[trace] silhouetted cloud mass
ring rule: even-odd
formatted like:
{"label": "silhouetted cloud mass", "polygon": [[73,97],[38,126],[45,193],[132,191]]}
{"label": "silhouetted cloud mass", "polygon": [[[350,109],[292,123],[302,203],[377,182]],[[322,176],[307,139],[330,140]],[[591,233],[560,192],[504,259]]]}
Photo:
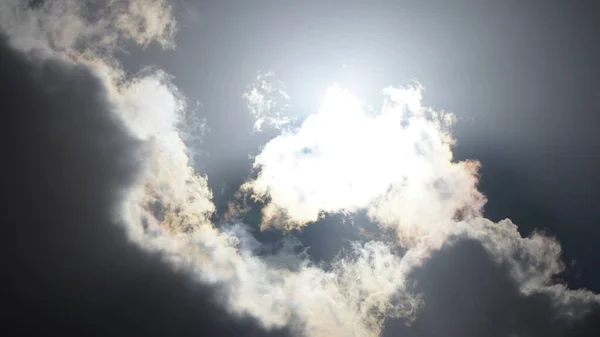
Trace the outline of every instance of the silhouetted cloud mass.
{"label": "silhouetted cloud mass", "polygon": [[228,315],[218,302],[219,289],[196,282],[184,271],[178,271],[162,261],[160,254],[151,254],[132,243],[117,215],[118,205],[140,172],[142,143],[134,138],[117,116],[101,79],[86,66],[59,59],[37,58],[34,52],[24,53],[11,49],[3,37],[0,43],[1,91],[3,106],[3,192],[6,198],[3,204],[3,259],[8,265],[3,274],[5,298],[5,334],[111,335],[184,336],[190,335],[255,336],[286,334],[263,331],[250,319],[237,319]]}
{"label": "silhouetted cloud mass", "polygon": [[[519,285],[510,275],[510,266],[503,264],[497,265],[491,255],[484,249],[479,241],[467,238],[455,237],[434,254],[426,264],[414,270],[411,278],[416,280],[415,290],[423,293],[425,305],[413,323],[409,327],[399,320],[389,321],[382,335],[387,336],[549,336],[595,336],[599,331],[596,321],[600,312],[598,304],[582,305],[575,304],[568,308],[558,308],[554,298],[542,293],[523,295],[519,290]],[[581,312],[587,313],[577,318]]]}

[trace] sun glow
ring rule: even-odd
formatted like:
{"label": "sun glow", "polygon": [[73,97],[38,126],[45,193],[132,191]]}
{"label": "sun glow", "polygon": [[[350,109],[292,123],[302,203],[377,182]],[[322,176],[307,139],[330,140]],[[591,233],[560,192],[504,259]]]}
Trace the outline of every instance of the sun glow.
{"label": "sun glow", "polygon": [[291,220],[285,226],[300,226],[317,220],[322,213],[351,213],[362,209],[367,210],[372,218],[385,225],[399,228],[401,233],[415,226],[427,232],[437,225],[451,220],[458,209],[467,206],[477,210],[484,201],[476,189],[476,174],[469,162],[453,163],[451,145],[452,140],[444,130],[446,121],[451,120],[446,115],[421,106],[422,87],[386,88],[383,92],[384,105],[380,112],[373,113],[357,98],[348,91],[336,85],[329,88],[317,113],[309,116],[297,130],[284,133],[269,142],[254,162],[261,170],[257,179],[246,184],[258,197],[269,196],[271,200],[264,211],[265,224],[283,215]]}

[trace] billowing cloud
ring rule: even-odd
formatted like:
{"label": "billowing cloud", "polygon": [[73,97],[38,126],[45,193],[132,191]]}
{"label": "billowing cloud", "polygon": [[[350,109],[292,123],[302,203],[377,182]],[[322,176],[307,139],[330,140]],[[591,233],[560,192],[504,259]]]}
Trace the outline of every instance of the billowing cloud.
{"label": "billowing cloud", "polygon": [[[140,335],[153,333],[223,335],[378,336],[391,318],[409,323],[438,302],[427,298],[433,289],[422,281],[418,273],[443,271],[436,262],[441,252],[469,237],[488,252],[490,265],[500,266],[515,284],[515,296],[525,298],[537,295],[550,299],[545,309],[579,318],[598,299],[588,291],[572,291],[554,283],[552,277],[562,269],[558,242],[540,233],[523,239],[509,220],[496,224],[480,216],[485,198],[477,190],[476,162],[452,162],[451,138],[447,130],[452,116],[420,107],[420,89],[386,90],[388,103],[381,114],[367,115],[347,92],[335,87],[328,92],[321,112],[308,118],[298,130],[288,130],[268,144],[256,159],[260,175],[245,186],[268,204],[265,213],[275,227],[288,228],[316,220],[321,212],[351,212],[363,210],[384,226],[396,229],[403,245],[402,250],[379,241],[355,242],[330,264],[315,264],[307,257],[306,250],[290,237],[275,249],[254,239],[243,224],[234,221],[220,228],[210,221],[215,209],[206,177],[193,169],[185,139],[187,105],[168,75],[157,69],[147,69],[134,76],[125,76],[111,54],[125,39],[144,46],[152,42],[171,47],[175,23],[166,1],[111,1],[99,2],[44,2],[31,8],[12,0],[2,5],[2,29],[9,37],[1,49],[2,67],[9,76],[0,83],[13,117],[8,163],[14,163],[5,177],[11,196],[7,221],[16,239],[3,247],[20,261],[8,275],[15,294],[15,322],[52,320],[61,334],[97,332]],[[280,116],[262,110],[255,116],[273,127]],[[260,83],[259,88],[269,94],[274,91]],[[39,307],[42,298],[49,308]]]}
{"label": "billowing cloud", "polygon": [[[189,273],[176,270],[163,262],[160,255],[148,253],[130,242],[118,212],[121,204],[143,169],[145,157],[142,144],[119,119],[105,83],[87,66],[55,58],[40,59],[11,49],[3,37],[0,41],[0,96],[4,105],[2,150],[4,162],[0,178],[6,199],[2,206],[2,252],[4,260],[3,304],[9,309],[5,316],[6,334],[109,335],[151,335],[167,333],[171,335],[271,335],[252,320],[232,319],[218,302],[218,288],[192,282]],[[286,335],[284,331],[272,331],[273,336]]]}
{"label": "billowing cloud", "polygon": [[258,178],[245,184],[245,188],[252,190],[257,197],[269,200],[264,214],[266,225],[271,219],[288,218],[286,222],[275,222],[275,225],[301,225],[318,220],[319,213],[352,212],[368,208],[370,216],[383,224],[399,228],[400,234],[416,235],[413,231],[444,224],[458,216],[471,216],[479,213],[486,199],[477,190],[476,162],[453,162],[451,147],[454,142],[447,130],[454,118],[451,114],[431,110],[421,106],[421,89],[417,87],[402,89],[386,88],[386,104],[380,114],[370,115],[360,102],[344,89],[335,86],[328,89],[319,112],[308,117],[297,130],[284,133],[267,144],[255,160],[255,167],[260,169]]}
{"label": "billowing cloud", "polygon": [[325,213],[353,213],[365,209],[371,218],[382,226],[395,229],[400,243],[407,249],[402,258],[403,265],[418,269],[441,248],[459,238],[471,238],[481,243],[496,264],[505,266],[524,295],[545,293],[558,306],[557,311],[571,314],[570,307],[589,307],[600,300],[599,296],[590,292],[569,290],[563,285],[554,283],[553,279],[563,271],[560,245],[555,239],[540,232],[524,239],[510,219],[495,223],[484,218],[481,213],[486,199],[477,189],[477,161],[453,161],[452,148],[454,141],[448,131],[454,118],[450,113],[434,111],[421,105],[422,88],[417,86],[400,89],[388,88],[384,90],[385,103],[381,112],[372,115],[350,92],[334,85],[327,92],[320,110],[307,118],[298,129],[286,132],[267,143],[255,160],[258,175],[242,187],[267,205],[263,210],[263,225],[289,229],[301,227],[316,221]]}

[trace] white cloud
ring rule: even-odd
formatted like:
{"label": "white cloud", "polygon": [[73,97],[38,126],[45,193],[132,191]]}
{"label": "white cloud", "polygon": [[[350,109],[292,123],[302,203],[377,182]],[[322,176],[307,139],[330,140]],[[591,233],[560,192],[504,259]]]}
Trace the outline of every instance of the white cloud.
{"label": "white cloud", "polygon": [[[408,316],[415,314],[419,302],[418,298],[403,290],[403,281],[409,268],[382,243],[374,242],[353,246],[352,255],[338,261],[331,270],[326,270],[310,262],[304,255],[285,250],[262,256],[252,254],[258,243],[239,227],[218,231],[208,219],[214,208],[210,200],[211,195],[206,178],[195,173],[185,153],[185,144],[180,140],[177,124],[182,107],[172,86],[158,73],[150,77],[134,80],[120,88],[119,110],[126,123],[138,138],[150,141],[146,169],[125,205],[124,214],[131,225],[132,238],[149,249],[166,253],[174,265],[194,271],[201,282],[219,284],[226,290],[225,305],[233,313],[254,316],[267,328],[296,325],[299,332],[314,336],[329,336],[334,333],[339,336],[377,336],[381,329],[384,317],[391,313]],[[154,231],[143,230],[142,218],[153,224]],[[159,212],[153,211],[152,205],[158,201],[163,209]]]}
{"label": "white cloud", "polygon": [[[524,292],[542,291],[554,294],[558,302],[575,303],[596,300],[596,295],[583,291],[574,292],[552,284],[551,276],[561,271],[560,248],[555,240],[539,235],[523,239],[509,220],[496,224],[479,217],[485,199],[477,190],[476,162],[453,162],[451,147],[453,141],[447,130],[453,116],[421,107],[421,88],[386,89],[386,105],[379,115],[371,116],[364,113],[360,103],[339,87],[333,87],[327,93],[322,109],[307,119],[298,130],[287,131],[267,144],[255,161],[261,175],[244,186],[269,202],[264,215],[273,220],[288,218],[286,222],[272,224],[279,227],[303,225],[317,219],[320,212],[352,212],[366,208],[371,218],[395,229],[408,250],[400,257],[385,244],[377,241],[353,245],[351,251],[327,269],[310,262],[304,255],[284,248],[265,257],[252,253],[259,244],[240,228],[219,230],[209,220],[214,210],[207,179],[192,168],[181,130],[186,107],[181,96],[165,74],[159,71],[147,71],[134,78],[126,78],[115,68],[110,54],[121,39],[129,39],[144,46],[154,41],[166,46],[170,45],[175,25],[168,6],[161,0],[151,1],[101,2],[98,10],[102,14],[113,13],[90,23],[83,11],[91,2],[68,1],[60,5],[49,2],[39,10],[24,9],[17,1],[11,0],[0,7],[2,29],[9,34],[14,45],[25,50],[42,45],[72,62],[84,61],[103,76],[118,115],[133,134],[145,143],[144,170],[119,211],[128,226],[132,240],[147,249],[162,252],[173,266],[193,271],[200,282],[220,284],[224,289],[224,305],[234,314],[253,316],[266,327],[294,326],[300,334],[310,336],[378,336],[386,316],[414,316],[422,304],[419,296],[411,293],[406,281],[413,268],[420,265],[452,235],[467,235],[480,240],[499,262],[509,263]],[[290,121],[272,113],[273,92],[287,99],[287,95],[259,76],[259,82],[247,97],[259,124],[280,127]],[[461,221],[456,221],[457,211],[462,214]]]}
{"label": "white cloud", "polygon": [[286,132],[267,143],[255,160],[255,168],[259,170],[257,178],[246,182],[243,188],[266,203],[263,213],[263,225],[286,229],[302,227],[317,220],[322,213],[351,213],[366,209],[370,217],[381,225],[395,229],[400,242],[407,250],[401,261],[409,269],[420,265],[454,236],[471,237],[481,242],[499,264],[509,264],[513,278],[519,283],[523,294],[538,292],[551,293],[563,299],[572,298],[582,301],[598,301],[598,296],[590,292],[573,296],[574,292],[553,284],[552,277],[563,271],[560,246],[556,240],[540,233],[524,239],[510,220],[494,223],[482,217],[482,210],[486,199],[477,189],[479,163],[472,161],[454,161],[452,151],[454,141],[447,130],[455,118],[452,114],[432,110],[421,105],[422,90],[419,86],[400,89],[390,88],[384,89],[385,103],[381,112],[375,115],[368,114],[362,103],[347,91],[335,85],[327,91],[320,110],[306,119],[298,129]]}
{"label": "white cloud", "polygon": [[282,129],[288,126],[294,119],[285,115],[286,110],[289,98],[282,83],[275,80],[274,72],[257,72],[256,79],[247,86],[247,90],[243,93],[242,97],[246,100],[248,108],[255,120],[254,131],[262,131],[264,127],[278,129]]}
{"label": "white cloud", "polygon": [[272,222],[276,226],[303,225],[317,220],[320,213],[351,212],[367,208],[371,217],[386,225],[396,227],[407,233],[422,227],[439,225],[451,220],[460,209],[466,215],[479,213],[485,199],[476,189],[476,162],[453,162],[451,147],[453,141],[446,129],[453,115],[425,109],[420,104],[421,92],[420,88],[386,89],[387,100],[382,112],[374,116],[366,113],[362,103],[345,90],[336,86],[328,89],[321,108],[317,114],[309,116],[297,130],[283,133],[269,142],[255,160],[255,167],[260,169],[257,180],[249,181],[245,186],[261,199],[270,198],[265,213],[265,222],[269,225],[271,218],[287,217],[289,222]]}

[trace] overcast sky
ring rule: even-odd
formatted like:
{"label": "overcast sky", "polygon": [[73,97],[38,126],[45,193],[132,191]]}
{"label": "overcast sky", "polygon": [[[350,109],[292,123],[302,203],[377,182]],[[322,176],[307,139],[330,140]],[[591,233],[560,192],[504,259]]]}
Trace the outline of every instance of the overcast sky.
{"label": "overcast sky", "polygon": [[[344,336],[592,336],[598,335],[600,276],[599,158],[600,61],[598,12],[592,2],[530,1],[485,2],[481,1],[166,1],[38,2],[30,7],[12,0],[1,6],[0,68],[4,127],[2,185],[7,200],[3,214],[3,249],[8,284],[9,330],[67,335]],[[457,121],[447,129],[441,121],[422,111],[451,111]],[[252,88],[258,88],[259,104],[248,99]],[[353,106],[354,96],[371,108]],[[257,116],[270,118],[257,130]],[[281,128],[268,121],[290,122]],[[446,142],[450,131],[457,145]]]}

